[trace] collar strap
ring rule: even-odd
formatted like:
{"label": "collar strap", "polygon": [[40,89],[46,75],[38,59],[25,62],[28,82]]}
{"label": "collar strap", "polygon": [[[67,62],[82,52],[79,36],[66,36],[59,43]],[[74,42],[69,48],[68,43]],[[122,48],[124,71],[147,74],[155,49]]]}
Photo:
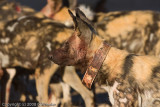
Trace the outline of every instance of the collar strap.
{"label": "collar strap", "polygon": [[111,47],[111,45],[110,45],[105,42],[103,42],[103,43],[100,47],[96,52],[92,60],[90,65],[88,67],[82,80],[82,83],[87,87],[90,89],[91,89],[92,84],[95,78],[98,73],[98,72],[106,57]]}

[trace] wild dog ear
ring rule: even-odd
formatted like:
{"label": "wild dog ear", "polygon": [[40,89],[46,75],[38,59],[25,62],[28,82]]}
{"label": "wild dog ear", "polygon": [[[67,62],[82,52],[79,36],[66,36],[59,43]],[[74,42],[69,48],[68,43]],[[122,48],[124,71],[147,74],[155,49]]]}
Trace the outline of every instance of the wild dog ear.
{"label": "wild dog ear", "polygon": [[70,10],[68,8],[68,11],[73,20],[74,24],[74,25],[75,30],[77,27],[77,23],[76,18]]}
{"label": "wild dog ear", "polygon": [[76,32],[80,35],[78,35],[82,40],[83,38],[88,45],[91,41],[93,37],[93,33],[97,34],[95,30],[94,29],[94,28],[91,23],[87,18],[83,12],[77,8],[76,11],[76,18],[70,10],[68,10],[68,11],[74,22]]}
{"label": "wild dog ear", "polygon": [[77,27],[76,31],[77,31],[79,35],[78,35],[81,39],[85,40],[85,43],[89,44],[91,41],[93,37],[93,31],[92,31],[90,26],[84,21],[79,18],[75,18],[77,19]]}
{"label": "wild dog ear", "polygon": [[69,8],[73,10],[76,8],[77,4],[78,1],[76,0],[68,0],[69,2]]}
{"label": "wild dog ear", "polygon": [[76,13],[77,18],[78,17],[87,23],[91,26],[95,26],[93,24],[86,16],[79,8],[77,8],[75,9]]}
{"label": "wild dog ear", "polygon": [[84,40],[88,43],[90,43],[90,41],[91,41],[93,37],[92,38],[93,34],[93,33],[97,34],[92,23],[86,16],[79,8],[76,8],[76,14],[77,20],[78,28],[81,33],[80,37],[81,36],[86,39]]}
{"label": "wild dog ear", "polygon": [[53,13],[57,13],[61,8],[63,4],[63,1],[61,0],[47,0],[48,4],[48,5],[52,6],[50,8],[55,12]]}

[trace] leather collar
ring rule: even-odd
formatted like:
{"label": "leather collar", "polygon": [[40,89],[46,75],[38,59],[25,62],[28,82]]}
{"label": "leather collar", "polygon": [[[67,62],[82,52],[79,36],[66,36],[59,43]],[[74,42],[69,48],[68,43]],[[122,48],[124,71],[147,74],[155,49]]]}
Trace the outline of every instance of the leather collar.
{"label": "leather collar", "polygon": [[110,45],[105,42],[104,41],[98,50],[97,50],[89,66],[88,66],[84,76],[82,80],[82,82],[87,88],[91,89],[92,84],[95,78],[98,73],[98,72],[106,57],[111,47],[111,45]]}

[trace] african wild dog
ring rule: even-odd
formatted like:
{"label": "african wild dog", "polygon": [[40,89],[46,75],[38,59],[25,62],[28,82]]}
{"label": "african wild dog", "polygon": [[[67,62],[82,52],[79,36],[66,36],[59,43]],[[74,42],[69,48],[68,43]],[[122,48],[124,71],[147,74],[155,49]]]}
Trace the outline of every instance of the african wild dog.
{"label": "african wild dog", "polygon": [[[54,49],[60,47],[64,40],[65,40],[70,37],[72,33],[71,29],[66,27],[62,24],[56,23],[52,20],[45,17],[41,14],[39,13],[35,13],[33,17],[33,15],[25,15],[10,21],[6,23],[3,29],[3,31],[0,35],[0,61],[2,64],[2,69],[11,68],[12,68],[13,71],[16,66],[21,67],[25,69],[34,69],[35,71],[36,86],[38,95],[38,101],[42,103],[47,103],[48,101],[48,85],[51,77],[56,71],[59,67],[59,66],[48,61],[47,57],[49,52]],[[72,67],[68,67],[66,69],[74,72],[69,73],[64,73],[63,78],[64,82],[65,82],[78,92],[80,93],[83,99],[88,98],[85,101],[86,106],[88,107],[94,103],[93,100],[93,93],[87,89],[87,88],[82,85],[78,77],[74,71],[76,70]],[[74,81],[79,81],[80,84],[75,84]],[[75,78],[70,78],[71,76],[72,74]],[[82,87],[84,88],[79,88]]]}
{"label": "african wild dog", "polygon": [[97,73],[96,81],[98,81],[100,85],[105,84],[108,88],[109,98],[113,106],[128,107],[158,107],[160,106],[160,74],[160,61],[157,57],[151,56],[142,56],[134,54],[131,54],[124,50],[122,50],[112,47],[108,44],[100,37],[98,36],[91,23],[86,17],[83,12],[76,8],[76,16],[73,15],[71,11],[68,11],[73,19],[75,26],[75,30],[71,37],[69,38],[61,48],[55,50],[49,55],[49,59],[54,62],[60,65],[73,65],[77,67],[77,68],[81,68],[82,71],[87,70],[84,77],[83,81],[86,86],[90,87]]}

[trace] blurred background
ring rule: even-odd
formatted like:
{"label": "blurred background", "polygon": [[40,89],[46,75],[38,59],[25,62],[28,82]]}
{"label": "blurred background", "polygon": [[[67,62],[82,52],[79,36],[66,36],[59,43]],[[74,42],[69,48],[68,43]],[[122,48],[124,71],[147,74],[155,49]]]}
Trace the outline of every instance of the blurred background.
{"label": "blurred background", "polygon": [[[160,11],[160,0],[106,0],[105,7],[105,11],[109,11],[124,10],[151,10]],[[14,0],[16,1],[24,5],[30,6],[31,7],[38,11],[42,9],[42,7],[46,4],[47,0]],[[78,3],[84,4],[88,4],[91,3],[89,4],[95,3],[92,1],[99,1],[97,0],[78,0]],[[13,1],[13,0],[9,0],[12,1]]]}

